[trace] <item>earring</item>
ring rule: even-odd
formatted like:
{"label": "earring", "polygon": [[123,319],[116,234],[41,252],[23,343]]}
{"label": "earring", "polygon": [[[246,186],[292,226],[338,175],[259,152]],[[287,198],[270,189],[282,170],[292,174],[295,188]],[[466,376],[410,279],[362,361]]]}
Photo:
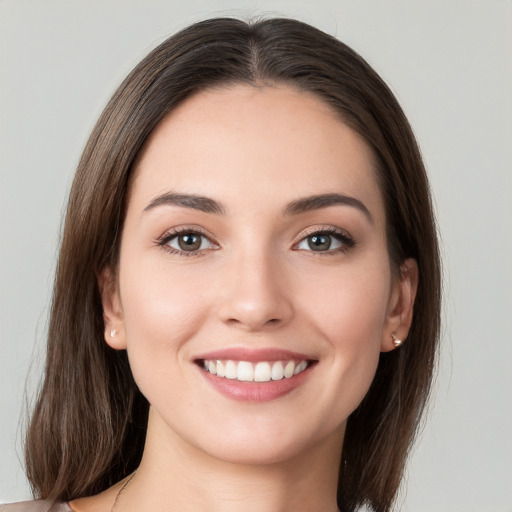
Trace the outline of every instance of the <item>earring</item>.
{"label": "earring", "polygon": [[402,340],[398,339],[398,338],[395,332],[391,333],[392,340],[395,347],[399,347],[402,343]]}
{"label": "earring", "polygon": [[111,329],[110,333],[110,337],[113,338],[116,336],[117,332],[115,329]]}

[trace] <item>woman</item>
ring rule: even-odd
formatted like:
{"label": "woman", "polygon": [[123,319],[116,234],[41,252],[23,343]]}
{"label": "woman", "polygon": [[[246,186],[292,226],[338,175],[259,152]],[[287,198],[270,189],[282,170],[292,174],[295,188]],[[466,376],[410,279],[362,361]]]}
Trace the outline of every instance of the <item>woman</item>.
{"label": "woman", "polygon": [[376,511],[390,510],[401,481],[406,458],[430,390],[439,330],[440,278],[438,249],[427,180],[412,130],[392,93],[365,61],[338,40],[294,20],[273,19],[250,24],[232,19],[213,19],[193,25],[161,44],[134,69],[114,95],[96,125],[82,156],[70,195],[58,266],[51,314],[45,380],[31,421],[26,444],[27,473],[39,501],[7,506],[1,510],[124,511],[146,510],[353,511],[365,505]]}

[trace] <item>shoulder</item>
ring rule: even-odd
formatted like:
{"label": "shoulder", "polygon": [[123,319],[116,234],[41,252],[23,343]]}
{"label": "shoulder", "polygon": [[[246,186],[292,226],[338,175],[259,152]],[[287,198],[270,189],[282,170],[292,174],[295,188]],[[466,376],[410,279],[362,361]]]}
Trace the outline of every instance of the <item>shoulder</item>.
{"label": "shoulder", "polygon": [[53,502],[45,500],[36,500],[34,501],[27,501],[10,504],[0,505],[0,512],[72,512],[72,510],[67,503],[59,502]]}

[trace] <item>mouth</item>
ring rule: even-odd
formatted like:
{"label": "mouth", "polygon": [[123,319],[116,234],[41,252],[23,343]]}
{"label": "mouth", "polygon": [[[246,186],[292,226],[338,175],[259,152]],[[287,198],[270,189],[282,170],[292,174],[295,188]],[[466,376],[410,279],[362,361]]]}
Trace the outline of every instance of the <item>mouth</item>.
{"label": "mouth", "polygon": [[238,401],[265,402],[281,397],[300,387],[312,372],[311,371],[318,361],[305,355],[284,350],[264,349],[258,350],[236,349],[226,349],[197,356],[194,361],[203,376],[210,385],[224,396]]}
{"label": "mouth", "polygon": [[210,373],[220,378],[235,380],[241,382],[261,382],[280,381],[284,379],[289,379],[303,372],[314,363],[313,361],[304,359],[298,360],[291,359],[287,360],[253,362],[249,361],[240,361],[229,359],[220,360],[214,359],[202,359],[197,361],[197,364]]}

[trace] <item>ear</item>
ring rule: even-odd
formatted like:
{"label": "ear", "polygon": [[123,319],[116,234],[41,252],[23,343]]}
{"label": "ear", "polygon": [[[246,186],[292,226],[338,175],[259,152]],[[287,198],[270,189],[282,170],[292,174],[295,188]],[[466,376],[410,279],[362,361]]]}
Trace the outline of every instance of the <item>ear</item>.
{"label": "ear", "polygon": [[393,335],[403,342],[407,337],[413,318],[413,309],[418,285],[419,275],[418,266],[415,259],[409,258],[403,262],[400,268],[399,276],[393,286],[383,333],[383,337],[381,345],[381,351],[386,352],[396,348],[394,342]]}
{"label": "ear", "polygon": [[104,329],[104,338],[107,344],[114,349],[121,350],[126,348],[126,340],[122,307],[115,272],[109,268],[104,268],[98,276],[98,282],[103,309]]}

